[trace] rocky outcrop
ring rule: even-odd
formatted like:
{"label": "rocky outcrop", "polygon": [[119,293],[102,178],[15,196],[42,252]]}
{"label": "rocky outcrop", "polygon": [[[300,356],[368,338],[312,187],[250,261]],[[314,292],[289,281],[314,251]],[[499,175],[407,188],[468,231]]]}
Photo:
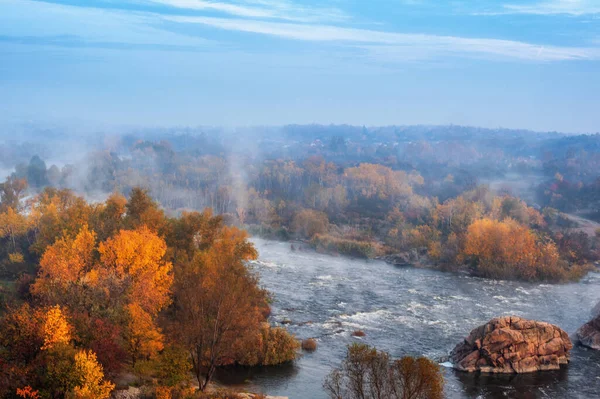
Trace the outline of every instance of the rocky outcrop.
{"label": "rocky outcrop", "polygon": [[566,364],[569,360],[569,352],[573,346],[567,333],[558,327],[548,323],[525,319],[518,317],[511,316],[496,318],[472,331],[466,339],[455,347],[450,356],[450,360],[456,369],[469,372],[479,371],[489,373],[525,373],[559,369],[561,364]]}
{"label": "rocky outcrop", "polygon": [[578,340],[582,345],[596,350],[600,350],[600,303],[598,303],[592,311],[592,320],[585,324],[576,332],[576,336]]}

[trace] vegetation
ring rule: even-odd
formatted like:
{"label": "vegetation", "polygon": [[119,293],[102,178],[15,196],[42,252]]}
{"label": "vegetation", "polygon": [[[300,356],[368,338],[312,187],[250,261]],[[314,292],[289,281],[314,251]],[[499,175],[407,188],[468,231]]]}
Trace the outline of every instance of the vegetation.
{"label": "vegetation", "polygon": [[363,344],[354,344],[349,347],[341,368],[333,370],[327,377],[324,383],[324,388],[332,399],[443,399],[443,378],[439,365],[425,358],[404,357],[397,360],[391,360],[389,354]]}
{"label": "vegetation", "polygon": [[206,389],[217,367],[227,364],[270,365],[294,360],[298,342],[283,329],[270,327],[267,322],[269,296],[245,262],[256,257],[256,252],[244,231],[224,225],[221,216],[213,216],[210,211],[185,213],[179,218],[168,218],[143,189],[133,189],[128,200],[119,195],[113,195],[104,202],[91,204],[69,191],[48,188],[24,205],[7,194],[3,214],[20,227],[7,229],[3,239],[10,248],[2,262],[10,266],[11,273],[20,276],[14,289],[5,296],[0,323],[0,396],[32,398],[40,397],[94,399],[108,398],[115,385],[109,380],[125,371],[132,371],[141,378],[156,381],[158,397],[169,397],[170,392],[188,387],[192,370],[202,390]]}
{"label": "vegetation", "polygon": [[[17,238],[26,229],[23,215],[13,210],[23,195],[39,192],[45,187],[72,187],[91,196],[116,191],[132,194],[129,201],[115,194],[109,198],[93,229],[100,243],[111,237],[118,225],[134,231],[143,219],[148,229],[162,235],[170,228],[159,210],[147,205],[150,198],[139,194],[133,189],[143,183],[166,210],[180,213],[193,209],[212,208],[227,224],[240,226],[255,234],[285,240],[293,238],[308,242],[318,251],[362,258],[394,254],[425,266],[454,270],[462,268],[480,276],[559,282],[580,276],[586,269],[585,265],[600,259],[599,240],[592,232],[573,229],[578,225],[560,211],[586,211],[593,217],[598,186],[593,173],[600,155],[600,136],[568,136],[518,131],[474,129],[456,126],[361,128],[349,126],[289,126],[251,132],[252,144],[261,147],[261,153],[248,152],[246,147],[230,146],[235,140],[226,132],[179,132],[159,131],[136,133],[122,137],[109,152],[101,149],[90,154],[84,165],[49,166],[33,153],[28,160],[22,155],[13,175],[1,187],[0,234],[7,243],[0,251],[0,274],[15,280],[24,265],[35,265],[35,258],[66,229],[73,236],[73,227],[87,221],[80,217],[84,205],[81,199],[68,199],[71,218],[80,222],[69,224],[59,216],[52,225],[45,224],[37,231],[31,259]],[[465,248],[471,224],[486,219],[504,224],[508,218],[520,225],[513,231],[533,237],[536,244],[524,247],[529,258],[538,260],[535,272],[518,267],[511,261],[491,267],[484,257]],[[60,209],[62,205],[42,191],[39,208]],[[519,183],[527,176],[534,176],[528,188]],[[510,175],[526,176],[513,184],[508,181]],[[544,256],[553,261],[546,267],[541,263]],[[118,215],[130,214],[123,225]]]}
{"label": "vegetation", "polygon": [[303,350],[310,352],[312,352],[316,350],[318,345],[316,340],[312,338],[307,339],[303,340],[301,346]]}

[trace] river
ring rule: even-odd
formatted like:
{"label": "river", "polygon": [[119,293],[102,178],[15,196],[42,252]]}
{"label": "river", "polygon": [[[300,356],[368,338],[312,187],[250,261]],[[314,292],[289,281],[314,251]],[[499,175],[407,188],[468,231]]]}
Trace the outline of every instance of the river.
{"label": "river", "polygon": [[[349,343],[363,342],[387,351],[394,357],[409,355],[441,359],[474,328],[497,316],[513,315],[545,321],[558,325],[570,334],[589,319],[592,307],[600,301],[600,273],[591,273],[579,283],[563,285],[532,284],[476,278],[465,275],[413,268],[399,268],[380,261],[365,261],[319,254],[310,250],[292,251],[289,243],[253,239],[261,257],[251,265],[260,276],[262,285],[273,294],[272,321],[276,324],[289,320],[288,329],[300,339],[316,337],[319,345],[314,353],[304,353],[294,364],[270,368],[222,371],[217,376],[222,383],[295,399],[326,399],[322,384],[327,372],[340,364]],[[449,398],[523,398],[582,399],[600,397],[600,353],[581,347],[574,347],[569,365],[558,371],[512,376],[489,376],[463,373],[444,368],[445,396]],[[366,332],[365,338],[356,338],[351,335],[356,329]]]}

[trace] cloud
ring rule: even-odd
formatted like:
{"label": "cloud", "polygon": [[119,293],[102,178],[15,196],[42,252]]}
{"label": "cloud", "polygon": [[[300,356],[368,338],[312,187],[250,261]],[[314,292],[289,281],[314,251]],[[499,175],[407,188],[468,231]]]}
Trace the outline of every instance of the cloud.
{"label": "cloud", "polygon": [[[600,48],[594,44],[589,47],[574,47],[534,44],[521,41],[411,33],[403,33],[338,26],[333,24],[272,21],[269,17],[260,17],[258,13],[242,18],[187,15],[105,8],[81,7],[26,0],[1,0],[0,5],[0,41],[28,44],[39,44],[46,40],[46,44],[69,47],[102,47],[118,49],[136,48],[143,49],[150,48],[189,51],[210,47],[224,49],[223,45],[198,36],[198,30],[190,29],[190,25],[199,25],[234,32],[242,32],[290,40],[330,44],[342,51],[376,60],[399,62],[466,57],[480,59],[546,62],[576,60],[600,60]],[[298,7],[286,0],[246,0],[246,4],[252,4],[256,10],[270,10],[267,15],[300,15]],[[221,7],[225,2],[210,2],[202,0],[134,0],[145,4],[149,1],[172,5],[204,7],[208,2],[213,7]],[[203,36],[210,32],[202,31]]]}
{"label": "cloud", "polygon": [[184,0],[145,0],[145,3],[154,4],[172,7],[180,9],[203,11],[214,11],[245,18],[278,19],[299,22],[319,22],[328,21],[330,22],[348,20],[349,18],[346,14],[337,8],[332,7],[328,8],[320,7],[304,7],[287,0],[262,0],[230,1],[185,0]]}
{"label": "cloud", "polygon": [[490,15],[515,14],[548,15],[563,15],[580,16],[600,14],[600,1],[596,0],[546,0],[528,4],[504,4],[501,10],[478,13]]}
{"label": "cloud", "polygon": [[471,56],[479,58],[493,58],[535,61],[594,60],[600,59],[600,49],[591,47],[567,47],[540,45],[508,40],[417,34],[399,33],[341,27],[328,25],[310,25],[207,17],[165,16],[165,19],[180,23],[200,24],[226,30],[267,35],[281,38],[304,41],[344,43],[357,46],[379,56],[402,54],[408,58],[432,58],[438,56]]}
{"label": "cloud", "polygon": [[26,44],[44,44],[81,47],[88,45],[93,47],[128,48],[135,46],[165,48],[171,46],[178,48],[197,48],[215,44],[206,39],[170,32],[159,28],[165,22],[159,14],[101,8],[68,6],[60,4],[25,0],[0,0],[0,33],[3,41],[20,42]]}

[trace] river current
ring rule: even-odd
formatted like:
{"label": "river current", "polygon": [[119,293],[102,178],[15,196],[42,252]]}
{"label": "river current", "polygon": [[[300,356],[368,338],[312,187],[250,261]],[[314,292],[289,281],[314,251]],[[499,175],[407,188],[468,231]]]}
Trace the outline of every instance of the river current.
{"label": "river current", "polygon": [[[261,284],[273,294],[272,323],[288,323],[287,328],[300,339],[317,338],[318,348],[314,353],[305,353],[293,364],[273,368],[222,370],[217,377],[221,382],[292,399],[326,399],[321,383],[331,369],[339,365],[345,354],[347,345],[353,342],[363,342],[389,352],[394,358],[405,355],[422,356],[435,360],[443,358],[474,328],[497,316],[515,315],[556,324],[572,335],[579,327],[590,319],[590,311],[600,300],[600,273],[591,273],[577,284],[553,285],[490,280],[424,269],[395,267],[380,261],[368,261],[323,255],[307,249],[293,251],[289,243],[253,239],[261,257],[251,265],[260,276]],[[492,376],[462,373],[444,367],[445,397],[454,399],[473,398],[574,399],[600,398],[600,353],[576,345],[571,354],[571,363],[559,371],[512,376]],[[358,339],[352,336],[354,330],[363,330],[367,336]]]}

